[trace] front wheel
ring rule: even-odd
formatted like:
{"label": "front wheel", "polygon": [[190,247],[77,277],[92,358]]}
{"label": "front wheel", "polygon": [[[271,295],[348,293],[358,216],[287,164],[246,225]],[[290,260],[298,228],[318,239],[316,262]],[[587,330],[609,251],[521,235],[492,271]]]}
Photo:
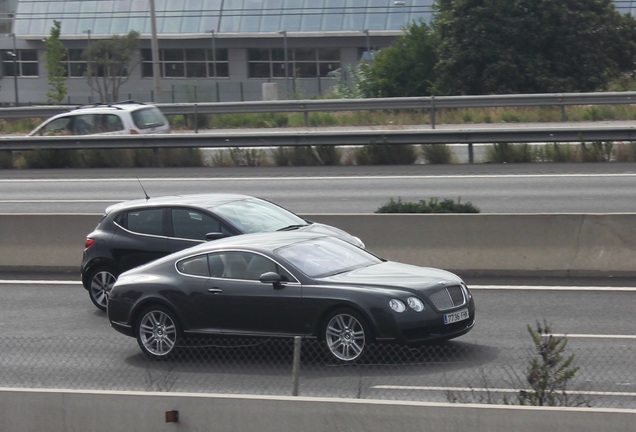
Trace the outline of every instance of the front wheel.
{"label": "front wheel", "polygon": [[109,268],[105,267],[101,267],[92,272],[90,279],[88,292],[91,300],[96,307],[103,311],[106,311],[107,307],[108,296],[117,279],[117,276],[115,272]]}
{"label": "front wheel", "polygon": [[174,314],[166,308],[159,306],[151,306],[142,312],[136,324],[136,332],[138,344],[143,352],[148,356],[155,359],[164,359],[173,354],[180,339],[180,329]]}
{"label": "front wheel", "polygon": [[371,337],[370,330],[366,324],[365,320],[357,313],[349,310],[340,310],[334,312],[327,317],[323,330],[323,337],[330,354],[340,361],[349,363],[358,360],[365,353],[367,346],[371,341]]}

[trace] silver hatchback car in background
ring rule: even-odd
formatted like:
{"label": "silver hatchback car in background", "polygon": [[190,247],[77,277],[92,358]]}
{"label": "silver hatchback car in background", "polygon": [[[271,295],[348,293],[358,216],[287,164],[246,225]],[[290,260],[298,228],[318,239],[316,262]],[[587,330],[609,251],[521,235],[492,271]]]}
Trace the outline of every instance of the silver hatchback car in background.
{"label": "silver hatchback car in background", "polygon": [[161,111],[155,106],[131,101],[127,101],[110,104],[97,104],[82,106],[69,112],[56,115],[48,119],[31,132],[29,136],[92,135],[118,135],[141,134],[158,134],[169,133],[171,129],[168,121]]}

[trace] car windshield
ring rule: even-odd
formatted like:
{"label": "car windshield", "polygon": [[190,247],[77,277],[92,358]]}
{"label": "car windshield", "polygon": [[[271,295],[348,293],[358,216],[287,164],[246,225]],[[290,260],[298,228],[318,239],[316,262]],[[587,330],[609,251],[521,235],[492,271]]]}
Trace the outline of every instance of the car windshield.
{"label": "car windshield", "polygon": [[308,225],[305,220],[283,208],[267,201],[256,198],[252,198],[220,205],[213,209],[214,212],[234,225],[244,233],[271,232],[284,229],[291,226]]}
{"label": "car windshield", "polygon": [[135,124],[139,129],[147,129],[162,126],[166,124],[165,118],[161,112],[155,107],[149,107],[141,109],[132,112],[132,117]]}
{"label": "car windshield", "polygon": [[288,261],[309,277],[323,277],[338,274],[358,268],[366,267],[381,263],[380,259],[362,249],[337,239],[325,237],[297,243],[277,249],[277,254]]}

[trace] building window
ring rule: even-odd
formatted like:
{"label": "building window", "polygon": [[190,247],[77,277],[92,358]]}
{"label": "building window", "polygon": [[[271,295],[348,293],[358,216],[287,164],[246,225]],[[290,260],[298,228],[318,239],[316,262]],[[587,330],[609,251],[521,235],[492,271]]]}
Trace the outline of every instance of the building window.
{"label": "building window", "polygon": [[[216,77],[229,77],[229,70],[228,49],[216,49],[214,57],[211,49],[179,49],[161,49],[159,53],[160,60],[159,63],[162,77],[175,78],[213,78],[216,71]],[[152,51],[150,49],[141,49],[142,65],[142,78],[153,77]],[[213,61],[216,60],[216,68]]]}
{"label": "building window", "polygon": [[288,49],[288,71],[286,75],[285,70],[285,54],[284,49],[278,48],[267,48],[263,49],[248,49],[248,72],[250,78],[271,78],[290,77],[307,78],[326,77],[331,72],[340,68],[339,50],[336,48],[331,49],[325,48],[302,48]]}
{"label": "building window", "polygon": [[87,69],[87,62],[82,57],[83,49],[68,49],[66,58],[67,74],[68,77],[85,77]]}
{"label": "building window", "polygon": [[15,76],[14,65],[17,70],[17,76],[28,77],[39,77],[39,68],[38,63],[37,50],[17,50],[14,57],[14,52],[10,50],[4,50],[2,53],[2,68],[3,76]]}

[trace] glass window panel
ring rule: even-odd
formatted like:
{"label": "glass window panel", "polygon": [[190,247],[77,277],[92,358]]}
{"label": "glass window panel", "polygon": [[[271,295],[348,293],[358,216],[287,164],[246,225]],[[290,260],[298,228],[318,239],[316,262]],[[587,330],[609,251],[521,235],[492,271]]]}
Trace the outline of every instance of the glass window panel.
{"label": "glass window panel", "polygon": [[144,78],[151,77],[155,76],[153,74],[153,67],[152,63],[142,63],[141,68],[141,76]]}
{"label": "glass window panel", "polygon": [[[286,77],[285,66],[285,65],[286,64],[277,62],[272,64],[272,76],[275,77]],[[290,62],[288,70],[291,72],[286,76],[290,77],[291,76],[292,66]]]}
{"label": "glass window panel", "polygon": [[[273,48],[271,51],[272,60],[284,61],[285,59],[285,54],[284,56],[285,50],[282,48]],[[289,49],[288,52],[288,59],[289,59],[293,58],[292,57]]]}
{"label": "glass window panel", "polygon": [[282,30],[280,25],[283,12],[282,5],[283,7],[283,0],[263,0],[263,16],[261,20],[260,27],[260,32],[276,32]]}
{"label": "glass window panel", "polygon": [[310,48],[300,48],[294,50],[294,57],[296,61],[316,61],[317,57],[317,53],[316,49]]}
{"label": "glass window panel", "polygon": [[217,48],[216,50],[215,57],[212,56],[212,50],[210,49],[206,50],[207,59],[211,61],[214,57],[215,58],[217,62],[222,61],[228,61],[228,50],[226,49],[221,49]]}
{"label": "glass window panel", "polygon": [[23,63],[22,66],[22,76],[39,76],[38,64],[36,63]]}
{"label": "glass window panel", "polygon": [[18,50],[19,58],[23,61],[36,61],[38,60],[37,55],[37,51],[35,50]]}
{"label": "glass window panel", "polygon": [[369,5],[368,10],[366,18],[366,24],[364,28],[374,30],[384,30],[386,27],[387,18],[389,11],[386,0],[369,0]]}
{"label": "glass window panel", "polygon": [[[229,77],[229,64],[227,63],[217,63],[216,68],[217,77]],[[210,69],[211,71],[214,69]]]}
{"label": "glass window panel", "polygon": [[81,77],[85,76],[85,73],[87,69],[87,67],[86,63],[71,63],[69,68],[71,77]]}
{"label": "glass window panel", "polygon": [[82,31],[90,29],[94,34],[99,33],[95,31],[95,21],[97,5],[97,2],[87,1],[82,1],[84,2],[79,2],[80,4],[79,16],[81,19],[78,26],[82,28]]}
{"label": "glass window panel", "polygon": [[141,57],[142,61],[152,61],[152,50],[150,49],[141,49]]}
{"label": "glass window panel", "polygon": [[164,67],[165,75],[167,77],[184,77],[185,75],[185,70],[184,72],[185,67],[184,63],[166,63]]}
{"label": "glass window panel", "polygon": [[184,59],[184,50],[182,49],[163,49],[165,50],[161,50],[162,55],[162,60],[167,61],[183,61]]}
{"label": "glass window panel", "polygon": [[270,52],[268,49],[264,49],[250,48],[252,49],[248,49],[248,61],[256,61],[269,60],[270,58]]}
{"label": "glass window panel", "polygon": [[185,57],[187,61],[204,61],[207,59],[205,58],[206,50],[204,49],[186,49],[185,52]]}
{"label": "glass window panel", "polygon": [[[271,77],[270,67],[270,63],[249,63],[248,68],[249,78],[267,78]],[[219,69],[217,67],[217,73],[219,73]]]}
{"label": "glass window panel", "polygon": [[340,60],[340,50],[337,48],[320,48],[322,49],[318,49],[318,57],[319,61],[335,61],[339,62]]}
{"label": "glass window panel", "polygon": [[362,7],[359,0],[346,0],[346,7],[344,13],[344,17],[343,30],[358,31],[363,29],[365,24],[364,20],[365,16],[364,12],[367,7]]}
{"label": "glass window panel", "polygon": [[206,77],[208,76],[205,62],[191,62],[186,64],[186,77]]}
{"label": "glass window panel", "polygon": [[321,77],[329,76],[329,73],[334,71],[338,69],[340,69],[341,66],[339,62],[335,63],[319,63],[318,68],[319,66],[319,73]]}
{"label": "glass window panel", "polygon": [[296,63],[295,71],[297,76],[302,78],[303,77],[317,77],[317,67],[316,63]]}
{"label": "glass window panel", "polygon": [[241,14],[242,16],[240,27],[240,31],[245,32],[260,32],[260,26],[261,16],[263,12],[263,7],[262,0],[244,0],[244,4],[243,9]]}

